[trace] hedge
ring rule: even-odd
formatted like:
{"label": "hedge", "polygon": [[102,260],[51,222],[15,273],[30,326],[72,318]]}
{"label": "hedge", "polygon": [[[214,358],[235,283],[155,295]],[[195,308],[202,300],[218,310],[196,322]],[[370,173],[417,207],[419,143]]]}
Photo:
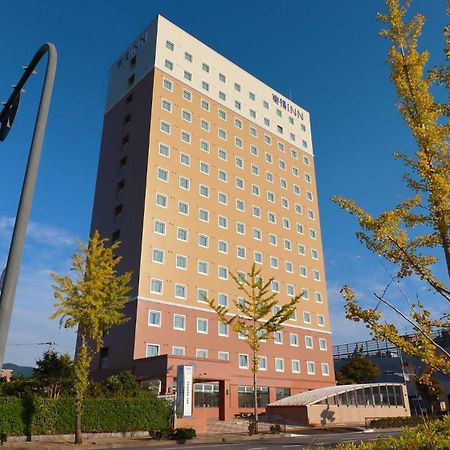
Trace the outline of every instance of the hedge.
{"label": "hedge", "polygon": [[415,426],[424,424],[424,422],[430,422],[430,421],[442,418],[442,416],[430,415],[424,417],[422,416],[398,417],[387,417],[378,419],[374,419],[370,420],[370,426],[374,428],[393,428],[409,426]]}
{"label": "hedge", "polygon": [[[83,406],[82,427],[83,432],[114,432],[144,430],[165,430],[170,428],[171,416],[171,406],[163,400],[153,397],[143,398],[96,398],[86,399]],[[0,397],[0,431],[10,436],[17,435],[64,434],[74,433],[75,421],[75,400],[71,398],[50,399],[46,398],[26,398]]]}

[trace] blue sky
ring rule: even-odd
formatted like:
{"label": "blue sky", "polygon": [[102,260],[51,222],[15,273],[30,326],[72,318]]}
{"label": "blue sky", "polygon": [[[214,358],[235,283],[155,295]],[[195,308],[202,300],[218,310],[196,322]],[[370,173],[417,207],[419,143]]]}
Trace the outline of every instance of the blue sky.
{"label": "blue sky", "polygon": [[[37,342],[56,341],[58,351],[72,353],[74,344],[74,331],[59,330],[57,323],[48,321],[53,305],[50,272],[67,272],[76,237],[86,240],[90,222],[109,66],[157,13],[163,15],[272,87],[288,96],[311,113],[331,317],[335,344],[368,337],[363,327],[345,320],[339,289],[345,282],[355,287],[364,301],[371,302],[371,293],[385,287],[388,278],[379,258],[366,251],[354,237],[355,221],[331,203],[330,197],[336,193],[351,197],[374,213],[393,206],[406,193],[399,177],[404,168],[390,156],[395,151],[414,152],[414,144],[396,109],[394,88],[388,79],[389,69],[385,62],[388,43],[377,34],[381,26],[375,19],[376,12],[384,9],[384,2],[353,0],[338,3],[330,1],[283,0],[275,3],[267,0],[226,1],[139,0],[94,2],[67,0],[21,0],[20,7],[12,1],[2,5],[0,72],[0,99],[6,100],[10,93],[10,85],[19,79],[21,70],[44,41],[53,41],[59,52],[57,77],[34,203],[5,361],[31,365],[44,349]],[[29,84],[13,129],[7,140],[0,145],[0,266],[4,266],[23,176],[42,79],[44,64]],[[421,45],[431,51],[432,62],[442,60],[446,0],[415,0],[413,10],[423,12],[427,18]],[[419,282],[411,279],[402,285],[411,294],[424,291]]]}

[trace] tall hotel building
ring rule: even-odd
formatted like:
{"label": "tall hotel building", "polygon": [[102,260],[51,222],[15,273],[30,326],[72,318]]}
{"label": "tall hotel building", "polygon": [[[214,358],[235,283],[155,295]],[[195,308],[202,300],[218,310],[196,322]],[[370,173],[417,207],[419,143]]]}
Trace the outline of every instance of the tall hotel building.
{"label": "tall hotel building", "polygon": [[127,368],[141,379],[160,380],[163,394],[172,392],[177,365],[194,365],[194,417],[214,417],[226,419],[239,412],[251,411],[252,402],[252,378],[249,349],[244,339],[217,321],[216,315],[204,301],[204,294],[233,309],[233,301],[241,295],[228,271],[247,273],[254,261],[267,277],[275,277],[272,287],[281,305],[302,289],[304,294],[298,305],[296,313],[271,340],[262,344],[258,381],[261,406],[291,394],[335,384],[334,380],[325,279],[309,113],[159,15],[111,67],[91,230],[121,241],[122,269],[133,271],[131,297],[126,310],[131,320],[105,337],[105,346],[95,362],[94,375],[99,378]]}

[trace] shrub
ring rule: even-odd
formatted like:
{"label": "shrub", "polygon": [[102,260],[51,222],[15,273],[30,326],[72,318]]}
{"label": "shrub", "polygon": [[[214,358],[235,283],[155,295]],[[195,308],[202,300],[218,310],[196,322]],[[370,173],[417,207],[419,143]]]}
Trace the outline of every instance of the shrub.
{"label": "shrub", "polygon": [[170,436],[170,439],[177,440],[182,440],[191,439],[196,437],[196,432],[194,428],[190,428],[185,427],[181,428],[175,428]]}
{"label": "shrub", "polygon": [[409,426],[413,426],[422,425],[424,422],[424,420],[428,422],[439,418],[442,416],[426,416],[425,418],[422,416],[412,416],[410,417],[388,417],[379,419],[375,419],[370,421],[370,426],[374,428],[392,428]]}
{"label": "shrub", "polygon": [[277,434],[281,433],[282,429],[280,424],[273,424],[275,425],[271,425],[269,429],[271,434]]}

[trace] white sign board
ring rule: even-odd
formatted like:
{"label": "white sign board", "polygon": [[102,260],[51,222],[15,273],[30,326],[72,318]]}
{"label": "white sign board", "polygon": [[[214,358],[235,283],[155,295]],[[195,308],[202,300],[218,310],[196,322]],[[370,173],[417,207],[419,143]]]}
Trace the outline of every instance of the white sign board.
{"label": "white sign board", "polygon": [[176,414],[178,418],[187,417],[192,417],[193,389],[193,366],[185,365],[178,365],[177,368],[177,384],[176,407]]}

